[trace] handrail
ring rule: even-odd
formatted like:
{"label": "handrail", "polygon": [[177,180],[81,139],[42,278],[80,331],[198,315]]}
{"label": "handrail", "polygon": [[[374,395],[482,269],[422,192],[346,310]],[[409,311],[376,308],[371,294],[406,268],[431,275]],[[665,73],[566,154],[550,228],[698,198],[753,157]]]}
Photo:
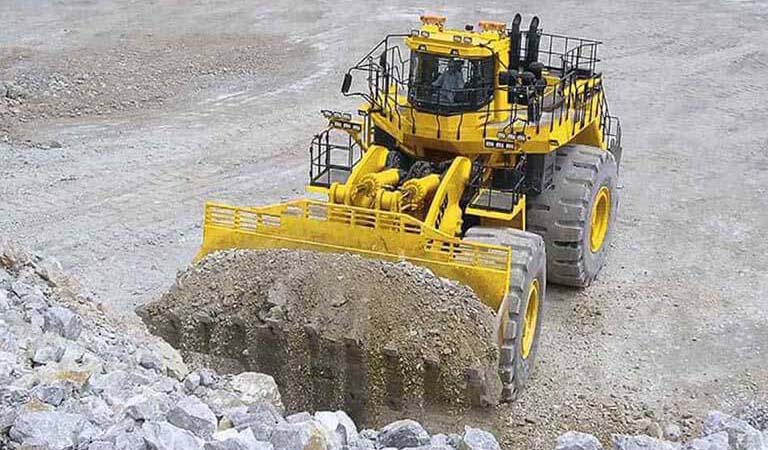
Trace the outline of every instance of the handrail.
{"label": "handrail", "polygon": [[233,230],[237,232],[280,235],[283,221],[291,218],[315,223],[320,222],[357,228],[362,232],[376,229],[380,231],[420,236],[423,240],[425,257],[440,260],[450,253],[451,263],[471,267],[481,267],[493,270],[507,271],[511,260],[511,251],[509,247],[464,241],[435,229],[408,215],[304,199],[301,199],[264,207],[239,207],[209,202],[205,207],[205,225]]}

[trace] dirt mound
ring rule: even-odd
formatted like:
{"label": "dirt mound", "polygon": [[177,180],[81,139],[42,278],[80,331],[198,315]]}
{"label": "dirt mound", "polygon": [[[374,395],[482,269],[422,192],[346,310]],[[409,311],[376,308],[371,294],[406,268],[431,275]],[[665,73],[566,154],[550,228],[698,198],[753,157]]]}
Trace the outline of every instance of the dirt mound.
{"label": "dirt mound", "polygon": [[181,350],[187,360],[208,364],[221,371],[257,370],[275,376],[289,410],[344,408],[368,424],[388,419],[388,412],[436,407],[462,409],[472,405],[496,403],[500,389],[497,349],[494,343],[494,313],[477,299],[470,289],[433,275],[430,271],[405,263],[392,263],[365,259],[357,256],[282,250],[257,251],[241,250],[216,253],[179,274],[175,285],[162,298],[138,311],[151,330]]}

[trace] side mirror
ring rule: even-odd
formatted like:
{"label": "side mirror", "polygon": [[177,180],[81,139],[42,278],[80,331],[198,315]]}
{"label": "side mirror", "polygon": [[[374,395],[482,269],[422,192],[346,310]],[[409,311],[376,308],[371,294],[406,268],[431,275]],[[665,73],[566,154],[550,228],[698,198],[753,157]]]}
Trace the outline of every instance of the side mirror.
{"label": "side mirror", "polygon": [[352,76],[350,73],[346,73],[344,77],[341,89],[342,94],[346,94],[348,93],[351,86],[352,80]]}

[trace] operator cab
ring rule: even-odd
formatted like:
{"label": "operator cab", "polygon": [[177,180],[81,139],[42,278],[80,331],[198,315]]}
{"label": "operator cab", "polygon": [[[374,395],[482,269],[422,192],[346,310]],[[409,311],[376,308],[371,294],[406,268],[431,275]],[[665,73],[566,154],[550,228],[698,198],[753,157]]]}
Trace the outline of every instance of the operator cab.
{"label": "operator cab", "polygon": [[498,45],[503,38],[505,27],[503,23],[487,22],[480,22],[481,32],[475,32],[470,24],[465,31],[444,29],[445,18],[438,16],[421,16],[422,27],[412,31],[406,43],[410,50],[408,82],[408,101],[417,111],[440,115],[452,115],[479,111],[493,101],[496,81]]}
{"label": "operator cab", "polygon": [[493,56],[474,58],[466,58],[451,56],[443,56],[420,51],[412,51],[408,87],[408,96],[410,104],[419,111],[444,115],[456,114],[476,111],[487,105],[493,100],[495,67]]}

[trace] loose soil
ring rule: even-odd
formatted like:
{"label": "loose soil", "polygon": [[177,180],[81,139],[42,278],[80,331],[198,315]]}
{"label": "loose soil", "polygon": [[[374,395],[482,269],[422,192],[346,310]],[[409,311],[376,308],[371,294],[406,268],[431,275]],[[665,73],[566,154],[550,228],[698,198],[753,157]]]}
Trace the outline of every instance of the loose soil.
{"label": "loose soil", "polygon": [[[140,308],[140,314],[151,330],[184,352],[188,360],[203,362],[220,371],[258,370],[275,376],[287,407],[295,411],[335,408],[350,410],[364,425],[376,427],[403,413],[421,415],[422,410],[439,408],[457,413],[482,401],[497,403],[501,388],[498,372],[498,354],[494,342],[494,312],[480,302],[470,289],[433,275],[429,270],[404,262],[392,263],[345,254],[329,254],[284,250],[233,250],[213,254],[179,274],[175,285],[157,301]],[[467,382],[469,370],[474,370],[484,380],[480,386]]]}

